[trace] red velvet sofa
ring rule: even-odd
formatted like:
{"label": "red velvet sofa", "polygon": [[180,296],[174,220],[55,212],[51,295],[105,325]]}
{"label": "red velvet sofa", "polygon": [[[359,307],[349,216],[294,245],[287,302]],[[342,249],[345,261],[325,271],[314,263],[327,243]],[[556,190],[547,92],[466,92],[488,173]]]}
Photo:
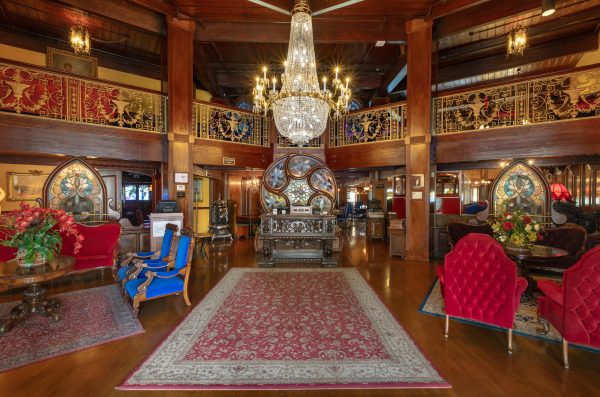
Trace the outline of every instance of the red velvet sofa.
{"label": "red velvet sofa", "polygon": [[[73,271],[84,271],[98,268],[111,267],[114,265],[118,252],[118,244],[121,232],[121,227],[119,223],[109,223],[96,226],[90,226],[77,224],[78,230],[84,237],[80,251],[76,254],[73,253],[75,240],[72,236],[67,237],[63,236],[63,245],[59,254],[73,256],[76,260]],[[7,247],[0,245],[0,261],[7,260],[14,258],[16,253],[16,249]],[[2,232],[0,232],[0,240],[4,237]]]}

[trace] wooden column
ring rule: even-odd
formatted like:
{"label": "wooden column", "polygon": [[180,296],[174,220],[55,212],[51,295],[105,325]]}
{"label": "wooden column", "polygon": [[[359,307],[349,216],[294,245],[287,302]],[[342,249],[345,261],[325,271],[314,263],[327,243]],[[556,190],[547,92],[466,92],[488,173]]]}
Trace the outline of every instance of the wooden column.
{"label": "wooden column", "polygon": [[[167,54],[168,76],[168,121],[169,131],[167,136],[168,140],[168,161],[165,178],[167,182],[169,199],[177,199],[180,210],[184,215],[184,224],[191,225],[192,221],[193,160],[193,149],[194,137],[192,125],[193,75],[193,39],[195,27],[195,21],[179,19],[167,17]],[[185,198],[177,198],[176,184],[174,178],[175,172],[188,174],[188,181],[185,185]]]}
{"label": "wooden column", "polygon": [[[416,19],[406,22],[407,43],[407,63],[408,67],[407,84],[407,122],[406,154],[407,194],[406,206],[407,212],[407,219],[406,258],[412,260],[429,261],[429,212],[430,168],[431,118],[431,100],[432,22],[421,19]],[[419,188],[414,186],[418,175],[423,186]]]}

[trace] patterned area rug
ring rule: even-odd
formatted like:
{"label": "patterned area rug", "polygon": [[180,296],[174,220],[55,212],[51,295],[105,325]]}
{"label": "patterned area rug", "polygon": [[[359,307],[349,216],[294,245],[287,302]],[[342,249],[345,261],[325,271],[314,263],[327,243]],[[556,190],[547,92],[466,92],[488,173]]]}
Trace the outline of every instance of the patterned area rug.
{"label": "patterned area rug", "polygon": [[[537,310],[537,298],[529,295],[523,294],[521,300],[515,319],[515,324],[514,333],[525,336],[544,340],[549,342],[560,343],[562,339],[557,330],[551,324],[549,333],[545,335],[538,332],[541,327],[538,321]],[[421,312],[427,314],[441,317],[445,316],[444,307],[444,303],[438,278],[436,278],[429,292],[426,296],[419,310]],[[500,329],[500,328],[474,321],[459,319],[453,319],[453,321],[459,321],[471,324],[494,329]],[[600,352],[600,350],[585,346],[569,345],[575,347],[590,351]]]}
{"label": "patterned area rug", "polygon": [[[0,338],[0,372],[91,347],[104,343],[141,333],[145,330],[137,319],[133,317],[130,306],[123,298],[115,285],[75,291],[53,296],[61,302],[60,321],[56,323],[50,318],[32,314],[26,319]],[[0,303],[0,318],[6,318],[12,309],[18,302]]]}
{"label": "patterned area rug", "polygon": [[450,387],[434,368],[355,269],[249,269],[233,268],[158,348],[119,388],[131,390],[190,390],[239,389],[246,390],[338,388],[399,388]]}

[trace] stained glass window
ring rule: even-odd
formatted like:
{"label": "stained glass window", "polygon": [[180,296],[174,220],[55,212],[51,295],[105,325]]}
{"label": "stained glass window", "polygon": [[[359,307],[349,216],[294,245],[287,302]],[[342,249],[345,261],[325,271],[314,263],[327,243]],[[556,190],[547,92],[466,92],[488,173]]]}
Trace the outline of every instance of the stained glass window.
{"label": "stained glass window", "polygon": [[261,185],[261,196],[263,208],[270,214],[274,208],[292,205],[297,206],[307,206],[318,207],[323,213],[331,213],[335,206],[335,195],[337,188],[333,174],[320,159],[307,155],[290,155],[279,158],[271,164],[265,172]]}
{"label": "stained glass window", "polygon": [[498,177],[493,188],[493,206],[495,213],[513,212],[518,210],[524,213],[535,215],[544,215],[547,207],[547,184],[539,172],[537,172],[531,167],[521,161],[517,161],[505,169]]}
{"label": "stained glass window", "polygon": [[60,167],[49,177],[46,200],[46,205],[50,208],[61,209],[73,214],[88,213],[104,213],[105,195],[104,187],[96,171],[82,161],[77,159],[71,160]]}

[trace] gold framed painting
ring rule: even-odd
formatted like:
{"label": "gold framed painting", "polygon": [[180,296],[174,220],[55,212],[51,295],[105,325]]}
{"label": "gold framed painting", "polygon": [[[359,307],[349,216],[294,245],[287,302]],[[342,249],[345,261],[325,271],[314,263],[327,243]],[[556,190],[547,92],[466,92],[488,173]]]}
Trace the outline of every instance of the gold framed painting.
{"label": "gold framed painting", "polygon": [[97,58],[87,56],[77,55],[72,52],[57,49],[48,47],[47,50],[47,67],[51,69],[70,74],[91,78],[97,78]]}
{"label": "gold framed painting", "polygon": [[15,172],[7,172],[8,190],[8,201],[33,201],[42,197],[43,187],[48,175],[40,171],[36,172],[23,173]]}

